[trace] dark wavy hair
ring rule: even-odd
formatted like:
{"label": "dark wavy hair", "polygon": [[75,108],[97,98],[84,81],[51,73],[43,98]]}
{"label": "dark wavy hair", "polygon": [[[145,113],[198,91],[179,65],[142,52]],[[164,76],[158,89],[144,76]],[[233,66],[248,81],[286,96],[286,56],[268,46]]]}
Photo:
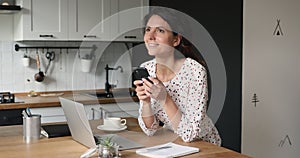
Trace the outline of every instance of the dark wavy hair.
{"label": "dark wavy hair", "polygon": [[[160,16],[163,19],[169,24],[172,30],[174,36],[177,36],[179,33],[182,37],[181,41],[179,45],[174,48],[183,54],[181,55],[180,56],[181,58],[182,56],[191,58],[195,60],[201,64],[206,67],[205,61],[203,59],[200,52],[193,46],[189,40],[184,37],[190,37],[189,32],[189,24],[185,19],[185,18],[180,15],[178,11],[172,9],[160,7],[153,7],[155,8],[150,8],[150,12],[145,16],[143,20],[144,25],[145,27],[147,23],[151,16],[156,15]],[[179,57],[179,56],[175,56],[178,57]]]}
{"label": "dark wavy hair", "polygon": [[[174,56],[181,59],[182,55],[187,58],[187,57],[191,58],[195,60],[199,63],[206,68],[207,73],[208,89],[208,94],[210,97],[211,93],[211,80],[209,71],[207,65],[204,60],[204,59],[201,54],[191,42],[186,38],[184,37],[191,37],[190,32],[189,22],[181,15],[183,14],[178,14],[179,12],[175,10],[169,8],[159,7],[152,7],[154,8],[150,8],[150,12],[144,18],[144,25],[146,28],[147,23],[151,16],[156,15],[160,16],[163,19],[169,24],[172,30],[174,36],[177,36],[179,33],[182,37],[181,42],[177,47],[176,45],[175,49],[182,53],[180,55]],[[208,99],[207,106],[208,107],[209,105],[210,99]]]}

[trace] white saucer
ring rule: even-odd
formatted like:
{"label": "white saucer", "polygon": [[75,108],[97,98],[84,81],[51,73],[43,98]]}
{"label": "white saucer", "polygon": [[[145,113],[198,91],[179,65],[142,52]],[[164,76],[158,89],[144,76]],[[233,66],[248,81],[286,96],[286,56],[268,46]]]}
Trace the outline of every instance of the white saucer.
{"label": "white saucer", "polygon": [[100,125],[96,127],[98,128],[97,129],[105,131],[115,131],[113,132],[117,131],[121,131],[127,129],[127,126],[125,125],[120,128],[116,128],[108,126]]}

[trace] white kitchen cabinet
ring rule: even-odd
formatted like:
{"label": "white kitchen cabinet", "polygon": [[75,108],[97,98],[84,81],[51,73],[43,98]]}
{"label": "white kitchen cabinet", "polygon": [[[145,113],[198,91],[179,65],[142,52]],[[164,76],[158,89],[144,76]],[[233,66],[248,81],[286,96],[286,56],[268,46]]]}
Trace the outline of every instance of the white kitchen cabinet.
{"label": "white kitchen cabinet", "polygon": [[22,6],[22,10],[14,15],[14,39],[18,41],[21,40],[68,40],[68,0],[20,0],[18,3]]}
{"label": "white kitchen cabinet", "polygon": [[139,102],[122,102],[122,103],[118,103],[102,104],[102,108],[105,112],[107,117],[120,117],[124,118],[129,117],[138,117]]}
{"label": "white kitchen cabinet", "polygon": [[87,41],[92,40],[109,40],[110,36],[110,25],[109,21],[105,20],[110,14],[110,0],[69,0],[69,33],[68,31],[69,36],[69,40],[74,40],[79,41],[83,40]]}
{"label": "white kitchen cabinet", "polygon": [[299,97],[300,91],[300,86],[299,82],[300,78],[299,62],[300,56],[299,50],[300,32],[299,33],[300,23],[298,15],[300,14],[300,1],[289,0],[285,1],[263,0],[246,0],[244,3],[244,18],[243,69],[243,82],[242,115],[242,153],[257,158],[298,158],[300,154],[300,126],[299,121],[300,101]]}
{"label": "white kitchen cabinet", "polygon": [[14,38],[16,41],[29,40],[42,40],[65,41],[69,40],[74,41],[143,41],[142,26],[142,20],[144,16],[148,11],[149,0],[50,0],[21,0],[18,2],[22,7],[22,11],[14,15]]}
{"label": "white kitchen cabinet", "polygon": [[45,123],[60,122],[65,122],[66,120],[62,107],[45,107],[41,108],[31,108],[31,113],[34,114],[40,114],[41,116],[41,123]]}
{"label": "white kitchen cabinet", "polygon": [[111,15],[112,13],[111,20],[111,34],[112,40],[117,41],[143,41],[143,19],[145,15],[149,12],[149,0],[111,0]]}
{"label": "white kitchen cabinet", "polygon": [[88,119],[91,120],[101,119],[102,117],[101,109],[102,109],[100,104],[96,104],[92,105],[84,105],[84,108],[86,112],[87,116]]}
{"label": "white kitchen cabinet", "polygon": [[149,0],[83,0],[69,0],[69,40],[100,41],[98,40],[109,41],[143,41],[142,24],[142,20],[144,16],[148,13]]}
{"label": "white kitchen cabinet", "polygon": [[[44,107],[42,108],[32,108],[31,111],[34,114],[40,114],[41,116],[41,123],[45,123],[62,122],[66,122],[66,118],[63,111],[62,107]],[[93,108],[94,109],[100,109],[101,106],[99,105],[86,105],[84,106],[87,116],[87,118],[90,120],[99,119],[101,116],[98,114],[100,113],[94,112]]]}
{"label": "white kitchen cabinet", "polygon": [[[124,118],[129,117],[137,117],[138,115],[138,110],[139,106],[138,102],[124,102],[120,103],[116,103],[102,104],[84,105],[85,111],[87,115],[88,120],[93,120],[100,119],[104,117],[103,112],[104,112],[106,116],[115,117],[120,117]],[[62,107],[43,107],[41,108],[32,108],[31,110],[32,114],[39,114],[42,116],[41,119],[41,123],[65,122],[66,122],[66,118],[63,111]]]}

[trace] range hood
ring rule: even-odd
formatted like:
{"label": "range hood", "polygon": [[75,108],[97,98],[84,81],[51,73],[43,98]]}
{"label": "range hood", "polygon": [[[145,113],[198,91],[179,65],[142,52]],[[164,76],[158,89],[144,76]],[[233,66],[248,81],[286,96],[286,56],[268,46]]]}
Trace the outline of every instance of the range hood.
{"label": "range hood", "polygon": [[0,14],[6,14],[13,13],[17,12],[21,10],[21,7],[16,5],[0,5]]}
{"label": "range hood", "polygon": [[17,12],[21,10],[21,8],[18,4],[17,6],[15,0],[0,0],[0,14],[8,14]]}

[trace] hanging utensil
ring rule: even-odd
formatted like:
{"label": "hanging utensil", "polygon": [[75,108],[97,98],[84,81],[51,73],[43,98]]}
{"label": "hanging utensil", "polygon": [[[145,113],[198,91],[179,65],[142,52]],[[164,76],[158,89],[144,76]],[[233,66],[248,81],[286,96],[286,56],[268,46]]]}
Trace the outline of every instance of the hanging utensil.
{"label": "hanging utensil", "polygon": [[53,52],[48,52],[47,50],[47,53],[45,55],[48,60],[48,64],[45,71],[45,75],[46,75],[50,65],[51,61],[53,61],[55,58],[55,52],[51,51]]}
{"label": "hanging utensil", "polygon": [[41,71],[40,64],[39,54],[37,50],[36,55],[37,65],[39,72],[34,75],[35,80],[38,82],[42,82],[44,80],[45,76],[43,72]]}
{"label": "hanging utensil", "polygon": [[61,72],[63,70],[62,65],[62,61],[63,63],[62,59],[63,61],[62,54],[62,49],[60,49],[59,61],[60,63],[60,70]]}
{"label": "hanging utensil", "polygon": [[27,47],[26,49],[23,57],[26,58],[28,58],[29,57]]}

